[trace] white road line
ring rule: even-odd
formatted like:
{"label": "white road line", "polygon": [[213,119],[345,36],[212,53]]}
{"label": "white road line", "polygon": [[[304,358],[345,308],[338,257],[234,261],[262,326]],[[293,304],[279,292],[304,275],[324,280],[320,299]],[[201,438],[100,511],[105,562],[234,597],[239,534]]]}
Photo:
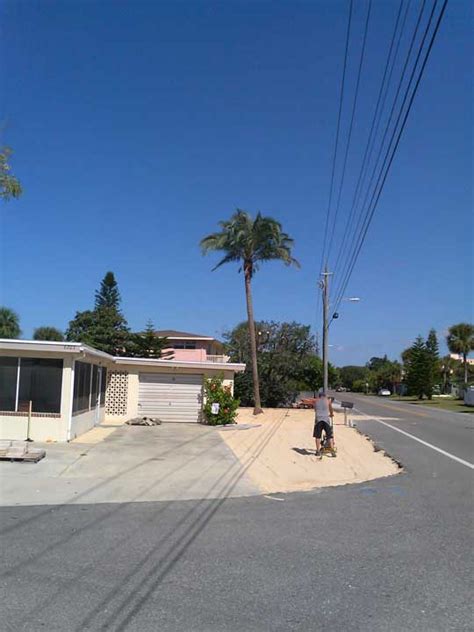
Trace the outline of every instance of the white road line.
{"label": "white road line", "polygon": [[279,501],[283,501],[286,499],[282,498],[274,497],[275,496],[264,495],[264,499],[265,498],[272,500]]}
{"label": "white road line", "polygon": [[474,464],[464,460],[425,441],[403,430],[385,422],[380,419],[376,417],[369,416],[361,411],[357,411],[376,421],[422,444],[446,456],[451,459],[460,463],[471,469],[474,469]]}

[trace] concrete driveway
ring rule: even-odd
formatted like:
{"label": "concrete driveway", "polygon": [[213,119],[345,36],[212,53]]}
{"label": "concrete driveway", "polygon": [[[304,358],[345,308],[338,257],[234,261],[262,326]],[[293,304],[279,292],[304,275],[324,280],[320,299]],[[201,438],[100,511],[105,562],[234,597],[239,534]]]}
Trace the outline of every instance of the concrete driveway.
{"label": "concrete driveway", "polygon": [[248,478],[242,465],[222,439],[217,429],[196,424],[166,424],[153,427],[121,426],[116,428],[104,426],[95,429],[70,444],[32,444],[46,449],[46,457],[38,463],[0,462],[0,504],[4,506],[45,504],[50,505],[77,503],[118,503],[250,496],[261,493]]}

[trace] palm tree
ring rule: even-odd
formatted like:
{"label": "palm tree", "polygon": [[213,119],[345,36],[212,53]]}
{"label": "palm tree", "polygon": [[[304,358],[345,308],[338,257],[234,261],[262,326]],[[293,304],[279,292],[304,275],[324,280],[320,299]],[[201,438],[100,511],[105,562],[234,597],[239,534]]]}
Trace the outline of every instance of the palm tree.
{"label": "palm tree", "polygon": [[252,278],[262,262],[272,260],[280,260],[286,265],[295,265],[299,267],[299,263],[293,258],[291,252],[294,242],[287,234],[283,232],[281,224],[271,217],[264,217],[258,212],[254,220],[246,211],[238,209],[229,220],[219,222],[221,231],[209,235],[201,240],[200,244],[203,254],[213,251],[221,251],[226,254],[213,269],[214,270],[226,263],[233,262],[242,263],[239,272],[243,271],[244,276],[253,379],[254,399],[254,414],[262,413],[259,385],[257,359],[257,346],[251,287]]}
{"label": "palm tree", "polygon": [[17,314],[12,310],[6,307],[0,307],[0,338],[11,339],[17,339],[21,334],[19,323],[19,318]]}
{"label": "palm tree", "polygon": [[9,158],[13,151],[8,147],[2,146],[4,147],[0,147],[0,199],[4,199],[6,201],[12,198],[16,198],[20,197],[22,190],[21,184],[15,176],[11,174],[11,169],[9,163]]}
{"label": "palm tree", "polygon": [[441,371],[443,382],[443,394],[446,394],[448,389],[448,384],[451,380],[451,375],[453,374],[456,367],[456,360],[449,355],[447,355],[441,359]]}
{"label": "palm tree", "polygon": [[470,352],[474,350],[474,325],[467,323],[460,323],[449,327],[447,338],[446,337],[448,347],[450,352],[458,354],[462,356],[464,368],[464,383],[466,386],[468,379],[468,374],[467,357]]}

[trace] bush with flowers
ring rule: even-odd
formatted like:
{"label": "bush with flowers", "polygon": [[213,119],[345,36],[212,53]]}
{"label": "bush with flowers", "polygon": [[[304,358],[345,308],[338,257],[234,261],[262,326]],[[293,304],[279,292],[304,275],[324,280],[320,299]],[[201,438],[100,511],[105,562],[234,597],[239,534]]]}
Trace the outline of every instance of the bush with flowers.
{"label": "bush with flowers", "polygon": [[[217,377],[205,378],[204,384],[205,402],[203,409],[206,422],[210,425],[220,425],[236,423],[237,409],[240,402],[232,396],[231,387],[223,385],[223,376]],[[219,405],[213,409],[218,408],[218,412],[212,412],[214,403]]]}

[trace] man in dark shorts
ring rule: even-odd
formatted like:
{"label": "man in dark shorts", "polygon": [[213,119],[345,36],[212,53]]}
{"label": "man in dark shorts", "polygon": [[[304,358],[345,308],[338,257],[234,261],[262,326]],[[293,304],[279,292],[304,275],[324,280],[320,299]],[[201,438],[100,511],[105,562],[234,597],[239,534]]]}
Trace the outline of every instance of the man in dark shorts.
{"label": "man in dark shorts", "polygon": [[334,414],[331,400],[326,396],[325,392],[321,389],[316,400],[314,405],[315,413],[315,421],[313,433],[316,443],[316,456],[321,456],[321,440],[322,432],[324,431],[328,440],[332,456],[336,458],[336,453],[334,445],[332,421]]}

